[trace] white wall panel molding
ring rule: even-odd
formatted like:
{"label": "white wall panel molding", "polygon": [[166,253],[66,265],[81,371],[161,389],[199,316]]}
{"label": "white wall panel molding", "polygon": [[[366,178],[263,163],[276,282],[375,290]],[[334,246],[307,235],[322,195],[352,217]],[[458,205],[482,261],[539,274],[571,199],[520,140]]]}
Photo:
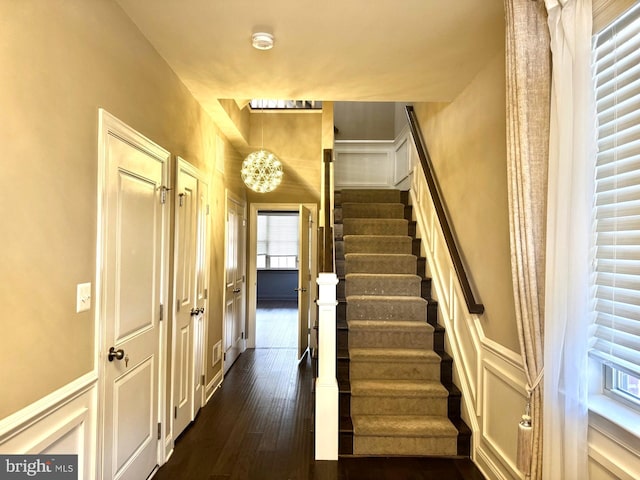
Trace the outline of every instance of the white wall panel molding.
{"label": "white wall panel molding", "polygon": [[394,163],[393,180],[395,188],[403,190],[408,189],[411,183],[410,176],[412,172],[412,163],[410,141],[410,132],[408,124],[403,127],[403,128],[394,141]]}
{"label": "white wall panel molding", "polygon": [[482,434],[479,449],[485,451],[485,455],[494,459],[494,465],[498,466],[507,474],[507,478],[522,478],[516,466],[516,452],[518,425],[526,402],[526,391],[523,380],[510,366],[499,361],[499,358],[485,358],[483,364],[482,385],[483,397],[482,406],[480,414],[482,419]]}
{"label": "white wall panel molding", "polygon": [[79,478],[95,478],[96,470],[97,419],[97,378],[92,371],[10,416],[0,421],[0,454],[78,454]]}
{"label": "white wall panel molding", "polygon": [[[637,441],[637,433],[639,417],[638,413],[630,409],[623,411],[616,420],[617,424],[593,411],[600,410],[609,412],[614,409],[606,405],[615,401],[605,396],[601,396],[591,402],[598,404],[590,405],[588,438],[589,446],[589,471],[591,480],[612,479],[637,479],[635,472],[640,472],[640,446]],[[614,406],[619,409],[619,405]]]}
{"label": "white wall panel molding", "polygon": [[483,331],[481,317],[468,312],[462,291],[421,169],[415,168],[411,177],[411,192],[410,197],[417,223],[417,231],[422,243],[421,251],[426,256],[428,273],[432,279],[432,296],[438,301],[439,321],[446,329],[446,348],[454,359],[454,379],[463,394],[463,417],[473,431],[473,442],[472,457],[488,479],[516,479],[523,478],[515,466],[515,449],[518,426],[526,401],[526,380],[520,355],[486,337]]}
{"label": "white wall panel molding", "polygon": [[339,189],[347,187],[356,188],[394,188],[394,159],[395,147],[393,141],[336,141],[334,148],[334,168],[335,188]]}

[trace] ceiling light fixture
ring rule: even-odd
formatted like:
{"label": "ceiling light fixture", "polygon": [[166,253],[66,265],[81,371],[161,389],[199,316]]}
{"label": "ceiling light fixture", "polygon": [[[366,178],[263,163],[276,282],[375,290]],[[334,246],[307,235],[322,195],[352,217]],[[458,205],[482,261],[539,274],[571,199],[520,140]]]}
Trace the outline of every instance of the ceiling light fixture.
{"label": "ceiling light fixture", "polygon": [[[241,177],[244,183],[252,190],[258,193],[266,193],[275,190],[281,182],[283,177],[283,167],[281,162],[275,154],[263,148],[263,143],[264,117],[261,117],[261,149],[251,153],[244,159],[241,169]],[[260,115],[264,115],[263,111]]]}
{"label": "ceiling light fixture", "polygon": [[268,50],[274,47],[274,37],[272,34],[265,32],[257,32],[252,34],[252,46],[257,49],[262,50]]}

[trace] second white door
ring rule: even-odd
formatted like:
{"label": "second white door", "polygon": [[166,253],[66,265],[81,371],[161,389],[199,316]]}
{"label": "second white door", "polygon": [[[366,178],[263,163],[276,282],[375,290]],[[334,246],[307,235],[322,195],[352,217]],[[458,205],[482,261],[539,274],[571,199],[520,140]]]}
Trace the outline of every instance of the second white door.
{"label": "second white door", "polygon": [[224,315],[224,371],[225,374],[245,348],[244,332],[245,324],[245,260],[246,216],[244,203],[228,195],[227,200],[226,264],[225,306]]}
{"label": "second white door", "polygon": [[203,402],[203,363],[206,297],[208,274],[207,266],[208,238],[207,205],[208,188],[195,168],[182,159],[178,157],[175,193],[175,251],[174,274],[174,295],[175,301],[173,331],[173,430],[174,438],[178,436],[194,418]]}

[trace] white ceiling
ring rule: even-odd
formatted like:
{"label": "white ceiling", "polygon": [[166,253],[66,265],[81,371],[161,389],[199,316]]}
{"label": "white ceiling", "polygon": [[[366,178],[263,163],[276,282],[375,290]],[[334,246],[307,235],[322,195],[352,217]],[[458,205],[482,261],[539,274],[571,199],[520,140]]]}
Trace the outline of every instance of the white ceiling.
{"label": "white ceiling", "polygon": [[[205,108],[222,98],[244,99],[255,98],[305,99],[343,101],[451,101],[490,59],[502,48],[504,33],[503,0],[116,0]],[[251,33],[266,29],[275,35],[275,47],[269,51],[258,51],[251,47]]]}

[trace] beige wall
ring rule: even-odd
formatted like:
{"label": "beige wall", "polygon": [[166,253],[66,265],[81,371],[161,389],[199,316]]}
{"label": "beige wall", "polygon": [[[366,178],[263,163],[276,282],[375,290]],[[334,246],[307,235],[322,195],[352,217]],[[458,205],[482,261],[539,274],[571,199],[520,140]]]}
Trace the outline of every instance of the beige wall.
{"label": "beige wall", "polygon": [[[227,182],[226,177],[237,178],[239,158],[225,139],[218,139],[218,129],[175,75],[115,3],[104,1],[70,0],[25,0],[0,2],[0,112],[0,139],[4,149],[0,176],[0,250],[4,253],[0,265],[0,304],[3,308],[0,341],[0,384],[4,386],[0,401],[1,419],[93,369],[93,321],[95,310],[75,314],[76,283],[95,282],[98,107],[104,108],[163,147],[199,167],[210,178],[212,213],[211,325],[209,329],[210,341],[218,341],[221,331],[221,300],[217,294],[223,274],[224,189],[229,186],[243,196],[243,188],[236,182]],[[216,151],[226,153],[216,169]],[[208,359],[207,379],[215,373]]]}
{"label": "beige wall", "polygon": [[262,194],[250,191],[246,194],[250,203],[319,203],[321,182],[320,169],[322,162],[322,117],[321,112],[304,113],[284,112],[268,112],[263,113],[255,112],[250,115],[250,123],[251,127],[250,142],[251,147],[258,149],[262,146],[266,149],[272,151],[283,163],[284,175],[281,185],[272,192]]}
{"label": "beige wall", "polygon": [[504,52],[500,51],[453,102],[444,104],[416,104],[415,108],[453,226],[478,299],[485,305],[485,313],[480,318],[486,336],[511,350],[519,352],[510,266],[510,258],[506,160],[505,79]]}

